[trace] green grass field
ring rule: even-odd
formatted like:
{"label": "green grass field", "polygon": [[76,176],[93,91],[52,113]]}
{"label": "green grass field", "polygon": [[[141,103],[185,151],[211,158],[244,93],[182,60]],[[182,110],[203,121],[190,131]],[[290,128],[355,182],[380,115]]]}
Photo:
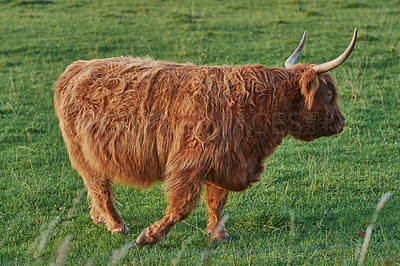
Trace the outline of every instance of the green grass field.
{"label": "green grass field", "polygon": [[[40,0],[14,1],[0,0],[0,249],[0,264],[38,263],[43,264],[106,264],[115,262],[119,265],[182,264],[311,264],[358,264],[365,230],[371,224],[378,201],[387,192],[393,193],[377,216],[364,261],[366,265],[395,265],[400,263],[400,110],[400,0],[308,1],[304,0],[254,1],[176,1],[168,0],[116,1]],[[83,181],[70,164],[53,107],[54,83],[69,64],[79,59],[104,58],[123,55],[146,56],[169,61],[212,65],[260,63],[266,66],[282,66],[299,42],[304,30],[308,30],[308,38],[299,62],[320,63],[337,57],[348,45],[355,27],[360,30],[355,50],[346,63],[331,72],[337,79],[341,100],[340,105],[346,120],[346,127],[342,134],[308,143],[301,142],[289,137],[267,161],[262,181],[245,192],[231,194],[225,210],[226,228],[233,238],[232,242],[210,243],[206,234],[207,208],[203,197],[189,218],[176,226],[160,244],[139,249],[131,245],[143,229],[163,216],[167,205],[162,184],[157,184],[147,191],[116,185],[115,190],[119,202],[118,209],[131,231],[130,236],[112,235],[104,226],[92,225]]]}

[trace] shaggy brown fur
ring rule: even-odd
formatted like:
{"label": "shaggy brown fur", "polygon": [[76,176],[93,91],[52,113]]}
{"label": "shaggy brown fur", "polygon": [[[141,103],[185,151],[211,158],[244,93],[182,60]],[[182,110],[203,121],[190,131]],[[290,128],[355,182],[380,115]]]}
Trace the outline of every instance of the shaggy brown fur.
{"label": "shaggy brown fur", "polygon": [[229,237],[221,223],[221,214],[228,197],[229,191],[242,191],[258,181],[266,158],[271,155],[287,134],[306,141],[342,132],[344,121],[338,106],[336,87],[330,74],[317,75],[310,65],[297,65],[291,70],[279,68],[269,68],[259,65],[233,66],[198,66],[190,64],[177,64],[138,58],[121,57],[101,60],[78,61],[68,67],[56,84],[55,108],[71,162],[83,178],[92,202],[91,215],[94,223],[104,222],[111,232],[127,232],[127,228],[114,207],[111,183],[118,182],[146,188],[158,181],[164,181],[168,192],[169,206],[165,216],[159,221],[145,229],[136,241],[138,245],[154,243],[163,238],[176,223],[186,218],[196,206],[203,184],[207,185],[206,193],[209,210],[208,230],[212,238],[225,239]]}

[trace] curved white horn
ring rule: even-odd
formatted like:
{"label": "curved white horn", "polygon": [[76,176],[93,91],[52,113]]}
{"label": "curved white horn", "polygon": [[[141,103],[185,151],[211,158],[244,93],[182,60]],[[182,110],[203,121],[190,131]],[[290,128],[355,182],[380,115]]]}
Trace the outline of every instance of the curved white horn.
{"label": "curved white horn", "polygon": [[314,66],[313,67],[317,74],[321,74],[325,72],[329,71],[335,68],[341,64],[349,57],[352,52],[356,42],[357,34],[357,28],[355,28],[352,40],[350,44],[343,54],[331,61],[327,62]]}
{"label": "curved white horn", "polygon": [[303,48],[305,41],[307,32],[305,31],[303,35],[302,39],[296,50],[294,52],[285,62],[285,67],[286,69],[290,69],[294,66],[295,62],[300,54]]}

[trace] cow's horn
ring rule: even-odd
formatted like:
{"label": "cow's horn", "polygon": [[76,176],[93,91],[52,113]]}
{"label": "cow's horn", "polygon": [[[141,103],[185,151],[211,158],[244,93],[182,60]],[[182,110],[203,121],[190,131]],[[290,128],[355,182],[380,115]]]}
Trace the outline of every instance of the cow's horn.
{"label": "cow's horn", "polygon": [[341,55],[337,58],[331,61],[321,64],[314,66],[313,67],[317,74],[320,74],[331,70],[335,68],[341,64],[349,57],[352,52],[356,42],[357,34],[357,28],[355,28],[352,40],[350,44],[343,54]]}
{"label": "cow's horn", "polygon": [[307,32],[305,31],[303,35],[302,39],[296,50],[294,52],[285,62],[285,67],[286,69],[290,69],[294,66],[295,62],[300,54],[303,48],[305,41]]}

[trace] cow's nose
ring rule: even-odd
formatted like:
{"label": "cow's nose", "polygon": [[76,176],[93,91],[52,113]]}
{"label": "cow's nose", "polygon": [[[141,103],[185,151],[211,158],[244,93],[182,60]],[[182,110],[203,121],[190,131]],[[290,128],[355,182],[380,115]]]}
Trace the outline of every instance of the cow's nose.
{"label": "cow's nose", "polygon": [[345,124],[345,118],[341,115],[340,114],[339,120],[336,125],[336,128],[335,126],[336,132],[334,133],[338,134],[342,132],[344,128]]}

